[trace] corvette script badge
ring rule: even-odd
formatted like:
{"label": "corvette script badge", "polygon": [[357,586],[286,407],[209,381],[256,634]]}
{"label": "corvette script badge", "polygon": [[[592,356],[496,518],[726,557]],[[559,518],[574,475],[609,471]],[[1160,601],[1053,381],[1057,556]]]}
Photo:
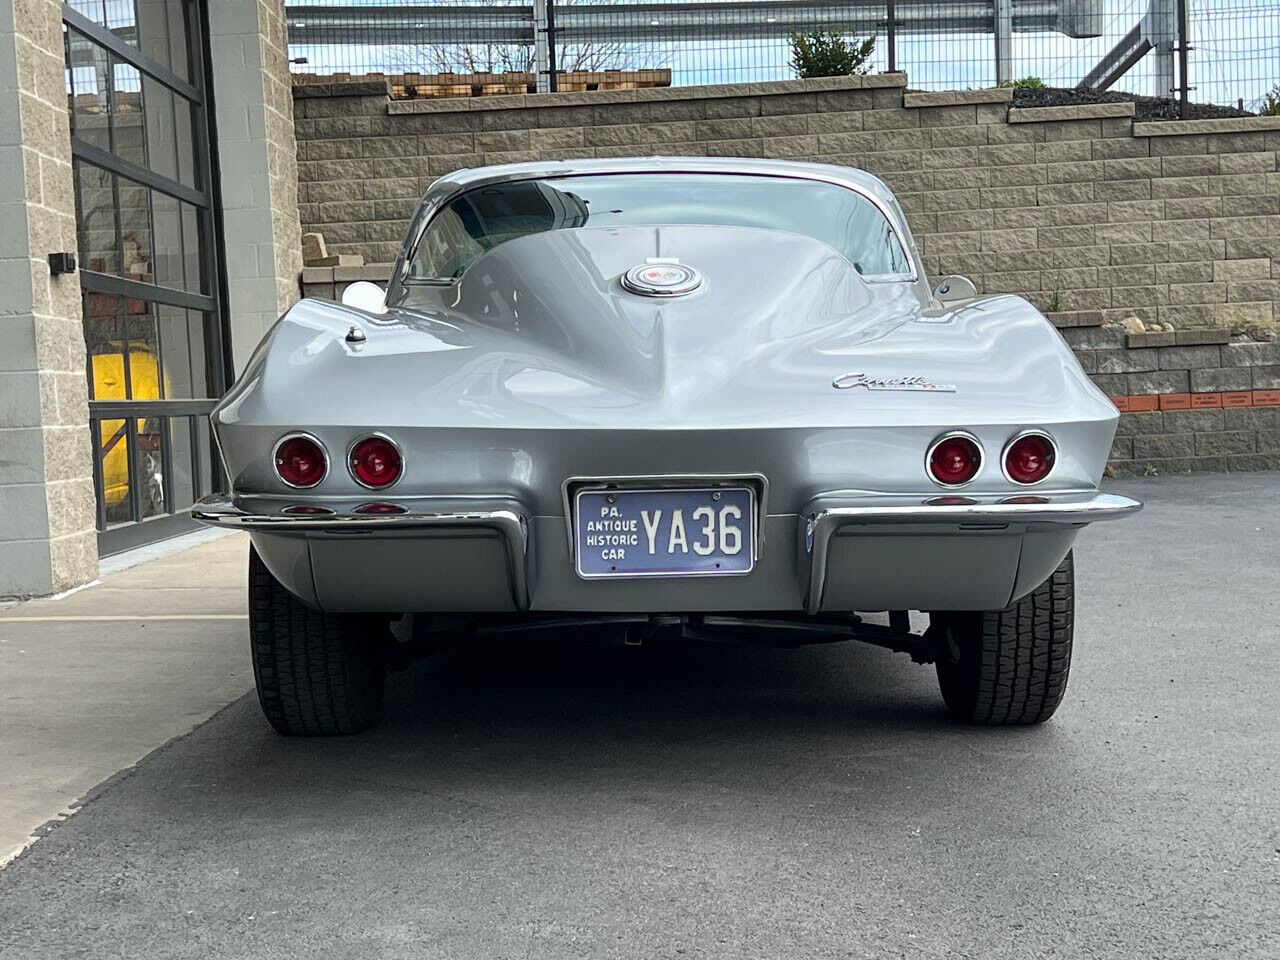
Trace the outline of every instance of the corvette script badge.
{"label": "corvette script badge", "polygon": [[957,392],[957,387],[953,384],[937,384],[921,376],[875,377],[859,372],[850,372],[835,378],[831,385],[837,389],[850,389],[856,387],[864,387],[869,390],[902,391],[935,392]]}

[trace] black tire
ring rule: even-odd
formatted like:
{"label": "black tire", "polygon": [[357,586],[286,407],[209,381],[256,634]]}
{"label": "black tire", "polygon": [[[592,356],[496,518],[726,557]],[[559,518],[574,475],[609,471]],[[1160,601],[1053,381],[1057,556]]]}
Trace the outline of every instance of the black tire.
{"label": "black tire", "polygon": [[932,614],[932,622],[943,629],[944,651],[936,666],[941,693],[952,715],[961,722],[979,725],[1023,725],[1040,723],[1052,717],[1064,698],[1070,669],[1074,623],[1073,555],[1069,553],[1053,574],[1030,594],[1001,611]]}
{"label": "black tire", "polygon": [[358,616],[326,613],[310,608],[290,593],[273,577],[251,546],[249,566],[250,639],[256,685],[261,707],[270,724],[285,736],[327,736],[351,734],[363,730],[376,720],[381,706],[385,680],[384,645],[378,629],[387,630],[384,622]]}

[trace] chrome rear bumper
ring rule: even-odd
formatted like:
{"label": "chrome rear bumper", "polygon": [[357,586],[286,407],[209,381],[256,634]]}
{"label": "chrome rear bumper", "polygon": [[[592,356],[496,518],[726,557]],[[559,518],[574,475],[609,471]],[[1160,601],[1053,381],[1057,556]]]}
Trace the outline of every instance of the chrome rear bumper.
{"label": "chrome rear bumper", "polygon": [[[956,581],[974,577],[975,572],[964,564],[985,564],[990,568],[978,572],[977,580],[1012,578],[1012,600],[1041,581],[1069,549],[1077,529],[1089,523],[1123,518],[1140,510],[1143,504],[1126,497],[1095,492],[985,496],[944,495],[925,498],[895,495],[825,496],[810,502],[802,513],[803,551],[809,564],[805,608],[810,615],[828,607],[843,585],[830,568],[858,571],[857,577],[863,585],[883,575],[867,552],[878,550],[891,555],[880,558],[896,571],[885,580],[898,579],[914,544],[928,545],[934,556],[919,556],[913,569],[933,575],[946,570]],[[1017,550],[993,549],[983,554],[981,536],[1000,540],[1003,533],[1016,533]],[[1004,566],[1004,578],[994,576],[997,566]],[[940,561],[938,554],[960,547]],[[882,592],[894,592],[886,583]],[[833,552],[833,541],[841,546]]]}
{"label": "chrome rear bumper", "polygon": [[999,609],[1040,583],[1069,551],[1079,529],[1089,523],[1121,518],[1141,509],[1141,503],[1122,496],[1090,492],[983,496],[828,495],[812,500],[801,513],[761,517],[770,530],[769,543],[752,577],[697,580],[587,582],[574,575],[561,517],[533,517],[525,505],[505,496],[456,499],[405,497],[388,501],[394,513],[366,513],[370,501],[253,496],[204,498],[192,507],[192,517],[205,524],[250,531],[273,574],[304,600],[327,609],[432,610],[459,612],[547,610],[596,612],[778,610],[833,611],[895,609]]}
{"label": "chrome rear bumper", "polygon": [[[231,497],[213,494],[195,502],[190,511],[196,521],[212,526],[247,530],[251,533],[312,535],[332,540],[367,540],[368,534],[393,537],[436,536],[447,538],[451,531],[476,531],[481,536],[496,536],[502,543],[512,609],[527,610],[530,604],[528,574],[529,520],[518,503],[496,497],[485,503],[486,509],[476,509],[476,500],[464,502],[434,498],[398,498],[393,501],[372,501],[392,507],[396,512],[377,513],[359,512],[370,505],[370,500],[300,502],[267,497]],[[315,583],[315,573],[309,570],[310,576],[302,579]],[[315,565],[314,548],[306,564]],[[270,568],[273,558],[263,556]]]}
{"label": "chrome rear bumper", "polygon": [[852,498],[824,497],[812,502],[804,512],[811,530],[855,524],[1010,524],[1063,524],[1076,525],[1121,518],[1141,510],[1142,503],[1123,496],[1099,493],[1001,496],[938,496],[926,498],[878,495]]}

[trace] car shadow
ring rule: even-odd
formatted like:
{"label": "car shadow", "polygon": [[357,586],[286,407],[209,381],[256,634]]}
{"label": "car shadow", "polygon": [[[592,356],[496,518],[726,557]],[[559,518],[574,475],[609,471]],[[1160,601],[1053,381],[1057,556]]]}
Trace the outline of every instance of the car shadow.
{"label": "car shadow", "polygon": [[985,729],[954,724],[943,706],[932,667],[915,665],[906,656],[855,643],[786,650],[736,647],[632,648],[547,643],[541,638],[498,642],[436,656],[389,678],[383,719],[359,737],[284,740],[260,725],[258,756],[271,780],[287,791],[292,777],[325,777],[334,789],[362,789],[362,781],[426,792],[568,790],[579,796],[620,783],[672,788],[693,782],[751,789],[753,783],[829,776],[836,768],[864,783],[886,786],[901,778],[904,791],[939,777],[931,771],[1000,756],[1002,764],[1033,758],[1032,768],[1057,761],[1053,727]]}

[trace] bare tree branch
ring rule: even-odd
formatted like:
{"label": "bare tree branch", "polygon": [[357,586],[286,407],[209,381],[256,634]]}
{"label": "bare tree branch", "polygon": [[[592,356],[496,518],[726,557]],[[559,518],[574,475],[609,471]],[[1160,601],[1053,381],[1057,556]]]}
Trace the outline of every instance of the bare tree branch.
{"label": "bare tree branch", "polygon": [[[536,54],[534,44],[450,43],[435,42],[393,48],[388,57],[389,66],[402,72],[431,73],[496,73],[511,72],[532,73],[535,69]],[[560,71],[580,71],[627,70],[636,69],[642,58],[647,69],[666,65],[671,55],[654,50],[644,51],[637,45],[617,42],[557,45],[555,68]],[[572,5],[578,0],[555,0],[558,6]],[[477,0],[491,5],[495,0]]]}

